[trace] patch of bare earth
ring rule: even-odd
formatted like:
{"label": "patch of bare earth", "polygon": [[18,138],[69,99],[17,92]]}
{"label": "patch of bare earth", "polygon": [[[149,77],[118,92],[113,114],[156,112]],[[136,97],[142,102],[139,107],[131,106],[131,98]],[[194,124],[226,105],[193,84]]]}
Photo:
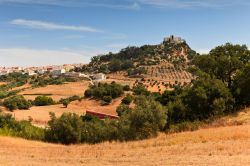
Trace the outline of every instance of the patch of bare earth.
{"label": "patch of bare earth", "polygon": [[4,137],[0,137],[0,142],[1,146],[0,151],[0,165],[26,165],[48,165],[46,166],[57,165],[63,166],[68,165],[96,165],[119,165],[124,166],[131,165],[135,166],[144,165],[146,166],[165,165],[181,166],[186,165],[202,165],[206,166],[211,165],[220,166],[221,165],[233,166],[250,165],[250,125],[243,125],[241,126],[235,126],[203,129],[193,132],[187,132],[176,134],[172,134],[168,135],[162,134],[156,138],[147,140],[123,143],[116,142],[108,143],[109,142],[93,145],[86,145],[88,144],[67,146],[50,144],[13,138]]}

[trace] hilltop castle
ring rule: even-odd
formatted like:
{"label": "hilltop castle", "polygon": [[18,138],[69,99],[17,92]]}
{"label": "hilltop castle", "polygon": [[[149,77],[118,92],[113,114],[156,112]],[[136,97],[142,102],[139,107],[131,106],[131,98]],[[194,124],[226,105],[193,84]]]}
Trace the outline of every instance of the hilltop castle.
{"label": "hilltop castle", "polygon": [[172,35],[169,37],[164,38],[164,44],[165,42],[178,44],[183,43],[186,41],[180,37],[177,37],[173,35]]}

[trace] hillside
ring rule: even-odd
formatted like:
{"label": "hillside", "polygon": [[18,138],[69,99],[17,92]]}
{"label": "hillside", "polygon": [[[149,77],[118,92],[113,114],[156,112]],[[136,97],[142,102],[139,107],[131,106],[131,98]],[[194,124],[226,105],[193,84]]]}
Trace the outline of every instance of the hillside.
{"label": "hillside", "polygon": [[146,78],[152,78],[158,80],[158,79],[166,81],[173,83],[177,81],[183,83],[192,79],[192,75],[186,71],[190,59],[197,54],[195,51],[190,48],[186,41],[178,37],[170,36],[169,38],[165,38],[163,42],[157,45],[146,45],[139,47],[128,47],[123,49],[117,53],[110,53],[103,55],[92,57],[91,62],[87,65],[85,65],[80,68],[76,68],[75,71],[80,71],[85,72],[96,73],[100,72],[108,74],[117,74],[117,77],[121,76],[125,77]]}
{"label": "hillside", "polygon": [[17,164],[21,166],[28,165],[60,165],[64,166],[69,165],[112,165],[133,165],[137,166],[142,165],[148,166],[159,165],[205,165],[229,165],[234,166],[245,165],[249,165],[250,161],[249,155],[250,155],[250,125],[244,125],[242,126],[236,126],[215,128],[203,129],[193,132],[187,132],[167,135],[162,134],[156,138],[142,141],[122,143],[115,142],[111,143],[104,143],[93,145],[76,145],[68,146],[51,144],[6,137],[0,137],[0,142],[1,146],[0,153],[0,165],[4,165],[8,166]]}

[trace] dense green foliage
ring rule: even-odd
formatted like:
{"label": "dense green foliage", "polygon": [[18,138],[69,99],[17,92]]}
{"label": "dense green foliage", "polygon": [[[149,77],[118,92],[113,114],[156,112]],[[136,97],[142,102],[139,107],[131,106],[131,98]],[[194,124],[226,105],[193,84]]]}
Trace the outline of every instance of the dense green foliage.
{"label": "dense green foliage", "polygon": [[110,83],[112,84],[103,83],[105,84],[99,83],[96,85],[90,87],[90,89],[86,90],[84,94],[84,96],[88,98],[91,97],[92,97],[103,100],[105,96],[109,96],[113,99],[119,97],[124,93],[123,86],[118,84],[114,82]]}
{"label": "dense green foliage", "polygon": [[129,105],[133,100],[133,96],[129,95],[125,96],[122,100],[122,104],[124,104]]}
{"label": "dense green foliage", "polygon": [[219,46],[211,50],[209,54],[200,56],[196,56],[191,62],[197,67],[193,70],[199,77],[208,78],[215,78],[221,80],[229,89],[236,101],[236,107],[246,106],[249,105],[249,73],[250,55],[250,51],[246,45],[235,45],[228,43],[224,44],[226,45]]}
{"label": "dense green foliage", "polygon": [[31,102],[26,100],[23,96],[19,95],[17,96],[13,96],[4,100],[3,105],[11,111],[15,110],[16,109],[28,109],[32,106]]}
{"label": "dense green foliage", "polygon": [[174,101],[168,94],[167,98],[171,101],[168,102],[169,118],[169,122],[177,123],[178,122],[189,121],[202,120],[223,115],[233,110],[234,100],[228,88],[224,85],[222,81],[218,80],[205,80],[201,79],[194,82],[192,86],[183,90],[181,93],[175,96]]}
{"label": "dense green foliage", "polygon": [[112,101],[112,97],[110,96],[103,96],[102,100],[107,104],[110,104]]}
{"label": "dense green foliage", "polygon": [[75,114],[68,113],[63,114],[60,118],[56,118],[54,114],[51,114],[51,119],[49,122],[49,127],[46,133],[46,140],[53,142],[68,144],[84,142],[91,143],[95,143],[104,141],[119,140],[123,141],[126,140],[136,140],[148,138],[156,135],[158,131],[163,130],[166,123],[167,116],[165,110],[159,103],[149,99],[142,96],[137,98],[136,102],[137,106],[130,111],[124,112],[121,116],[119,120],[114,120],[106,119],[103,121],[96,118],[90,116],[86,116],[80,117]]}
{"label": "dense green foliage", "polygon": [[0,134],[3,135],[10,136],[21,137],[26,139],[39,140],[44,140],[44,129],[42,129],[38,127],[33,126],[30,121],[25,121],[17,122],[11,115],[7,114],[0,114]]}
{"label": "dense green foliage", "polygon": [[149,96],[150,94],[150,93],[143,84],[139,84],[137,85],[134,87],[133,87],[132,91],[133,89],[134,95],[142,95]]}
{"label": "dense green foliage", "polygon": [[233,86],[233,92],[236,99],[236,101],[237,105],[250,106],[250,64],[249,64],[241,71],[239,71],[236,75]]}
{"label": "dense green foliage", "polygon": [[211,78],[216,78],[222,80],[230,89],[232,86],[232,82],[234,78],[234,76],[237,71],[237,70],[242,69],[248,62],[249,64],[250,56],[250,52],[247,47],[246,45],[235,45],[228,43],[227,44],[220,46],[219,46],[214,49],[212,49],[208,55],[198,56],[195,57],[192,62],[195,65],[201,70],[210,75]]}
{"label": "dense green foliage", "polygon": [[34,101],[34,105],[38,106],[42,106],[51,105],[55,104],[54,100],[50,97],[44,96],[37,96]]}

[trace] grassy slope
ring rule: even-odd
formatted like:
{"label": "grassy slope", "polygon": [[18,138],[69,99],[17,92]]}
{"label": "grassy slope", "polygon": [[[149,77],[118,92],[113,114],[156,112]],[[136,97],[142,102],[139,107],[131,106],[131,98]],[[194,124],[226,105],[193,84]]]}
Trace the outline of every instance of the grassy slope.
{"label": "grassy slope", "polygon": [[165,135],[163,134],[156,138],[142,141],[123,143],[105,143],[94,145],[78,145],[70,146],[56,145],[13,138],[4,137],[0,137],[0,142],[1,146],[0,151],[0,165],[28,165],[125,165],[206,165],[250,165],[250,125],[243,125],[241,126],[236,126],[215,128],[203,129],[193,132],[186,132],[177,134]]}

